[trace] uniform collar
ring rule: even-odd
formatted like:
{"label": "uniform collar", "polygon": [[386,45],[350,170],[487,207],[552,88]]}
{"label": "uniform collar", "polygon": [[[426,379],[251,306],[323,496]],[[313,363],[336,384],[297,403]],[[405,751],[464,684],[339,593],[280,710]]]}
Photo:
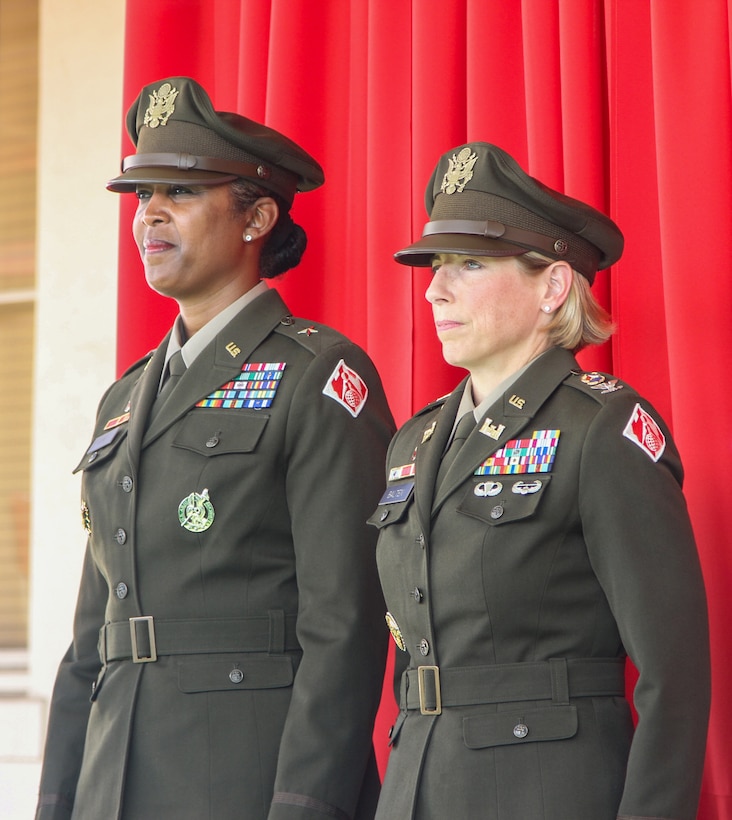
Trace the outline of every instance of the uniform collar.
{"label": "uniform collar", "polygon": [[184,341],[185,335],[181,316],[176,317],[168,342],[163,369],[165,374],[167,362],[176,351],[180,349],[186,367],[190,367],[199,355],[229,322],[245,307],[269,289],[266,282],[262,281],[256,285],[221,311],[202,327],[190,338]]}

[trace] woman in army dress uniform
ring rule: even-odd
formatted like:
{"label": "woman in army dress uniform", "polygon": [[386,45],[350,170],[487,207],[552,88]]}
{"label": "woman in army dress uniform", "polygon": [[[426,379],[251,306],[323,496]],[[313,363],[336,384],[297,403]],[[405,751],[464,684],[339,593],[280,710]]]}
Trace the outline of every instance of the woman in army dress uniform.
{"label": "woman in army dress uniform", "polygon": [[150,287],[177,301],[181,314],[157,350],[134,365],[103,395],[92,440],[81,462],[83,513],[88,542],[71,645],[61,664],[52,701],[37,818],[85,820],[303,820],[373,817],[379,786],[370,734],[381,691],[387,638],[374,555],[376,534],[365,522],[383,490],[383,460],[394,426],[378,375],[366,353],[331,328],[292,317],[279,295],[262,281],[298,264],[306,236],[288,215],[295,193],[318,187],[324,180],[318,162],[283,135],[243,117],[214,110],[205,91],[189,78],[175,77],[146,86],[130,109],[126,123],[137,149],[108,188],[136,193],[139,202],[133,227]]}
{"label": "woman in army dress uniform", "polygon": [[[573,354],[586,345],[605,341],[613,327],[589,290],[596,271],[614,263],[622,253],[623,236],[611,220],[585,204],[551,190],[527,175],[505,151],[486,143],[470,143],[441,156],[428,185],[425,199],[430,218],[420,239],[395,255],[405,265],[433,268],[426,294],[446,361],[469,371],[455,391],[423,409],[398,432],[387,455],[388,487],[370,521],[381,530],[376,554],[392,633],[397,643],[399,716],[391,734],[392,749],[377,813],[378,820],[605,820],[694,820],[700,791],[709,705],[709,661],[705,598],[696,548],[681,488],[682,468],[668,429],[653,407],[628,385],[607,374],[581,371]],[[635,729],[623,687],[626,655],[640,671],[634,697],[638,720]]]}

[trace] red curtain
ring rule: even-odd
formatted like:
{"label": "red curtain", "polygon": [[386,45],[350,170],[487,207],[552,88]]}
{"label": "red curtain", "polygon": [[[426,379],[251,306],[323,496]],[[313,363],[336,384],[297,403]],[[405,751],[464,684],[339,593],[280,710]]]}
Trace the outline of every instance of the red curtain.
{"label": "red curtain", "polygon": [[[348,0],[127,0],[125,109],[146,83],[170,75],[190,75],[205,85],[218,109],[235,110],[284,131],[322,161],[328,179],[323,189],[297,198],[293,214],[311,238],[303,263],[276,285],[296,313],[335,325],[367,348],[381,371],[397,421],[453,387],[461,374],[443,363],[423,294],[428,274],[394,264],[392,253],[418,236],[425,220],[423,189],[439,154],[474,138],[500,144],[539,178],[612,214],[626,234],[626,254],[613,269],[598,276],[594,292],[611,309],[619,328],[611,343],[582,355],[583,366],[613,371],[645,393],[672,425],[687,468],[686,491],[708,585],[713,651],[714,699],[700,820],[732,819],[732,655],[727,634],[732,608],[728,591],[732,583],[732,495],[726,477],[732,457],[732,384],[726,376],[732,342],[732,280],[728,273],[732,252],[730,41],[732,0],[472,0]],[[129,229],[134,197],[122,197],[119,288],[119,370],[157,343],[173,319],[173,306],[148,291]],[[385,729],[395,711],[388,688],[376,733],[382,767],[386,759]],[[123,135],[123,155],[133,150]]]}

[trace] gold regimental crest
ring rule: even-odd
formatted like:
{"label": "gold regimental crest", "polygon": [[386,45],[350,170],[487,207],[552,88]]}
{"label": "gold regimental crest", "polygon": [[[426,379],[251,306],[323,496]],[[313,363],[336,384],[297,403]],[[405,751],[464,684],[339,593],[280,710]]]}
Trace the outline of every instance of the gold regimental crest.
{"label": "gold regimental crest", "polygon": [[191,532],[197,533],[205,531],[213,524],[215,514],[213,506],[209,498],[208,490],[204,489],[201,493],[193,492],[181,501],[178,508],[178,516],[181,526]]}
{"label": "gold regimental crest", "polygon": [[406,645],[400,629],[396,620],[390,612],[386,612],[385,618],[390,632],[398,648],[402,651],[406,651]]}
{"label": "gold regimental crest", "polygon": [[154,128],[165,125],[175,109],[174,102],[179,92],[171,84],[166,82],[156,92],[155,90],[149,95],[150,103],[146,111],[144,119],[144,125]]}
{"label": "gold regimental crest", "polygon": [[459,153],[448,160],[449,166],[447,171],[444,176],[441,186],[441,191],[446,194],[453,194],[457,192],[462,192],[467,184],[473,178],[473,169],[477,158],[477,154],[471,151],[470,147],[465,147]]}

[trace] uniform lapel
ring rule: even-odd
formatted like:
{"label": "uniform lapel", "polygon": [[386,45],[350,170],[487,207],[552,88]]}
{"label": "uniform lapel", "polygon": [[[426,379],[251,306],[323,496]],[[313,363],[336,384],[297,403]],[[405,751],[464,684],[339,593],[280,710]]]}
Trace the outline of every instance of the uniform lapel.
{"label": "uniform lapel", "polygon": [[417,508],[423,529],[428,529],[430,520],[436,481],[441,459],[451,433],[467,379],[467,376],[452,392],[437,411],[428,416],[422,434],[422,438],[417,447],[415,470],[415,489]]}
{"label": "uniform lapel", "polygon": [[245,307],[214,339],[201,353],[181,377],[177,385],[144,434],[142,446],[146,447],[201,400],[241,373],[242,367],[254,350],[272,331],[289,311],[276,290],[270,290]]}
{"label": "uniform lapel", "polygon": [[170,333],[169,332],[154,352],[144,369],[140,377],[133,388],[130,401],[130,419],[128,425],[128,435],[127,444],[130,463],[136,472],[139,462],[139,455],[150,409],[156,397],[164,364]]}
{"label": "uniform lapel", "polygon": [[577,362],[569,351],[553,347],[533,363],[510,388],[488,410],[466,441],[435,495],[432,511],[433,516],[450,495],[465,482],[484,461],[511,440],[518,436],[561,382],[577,367]]}

